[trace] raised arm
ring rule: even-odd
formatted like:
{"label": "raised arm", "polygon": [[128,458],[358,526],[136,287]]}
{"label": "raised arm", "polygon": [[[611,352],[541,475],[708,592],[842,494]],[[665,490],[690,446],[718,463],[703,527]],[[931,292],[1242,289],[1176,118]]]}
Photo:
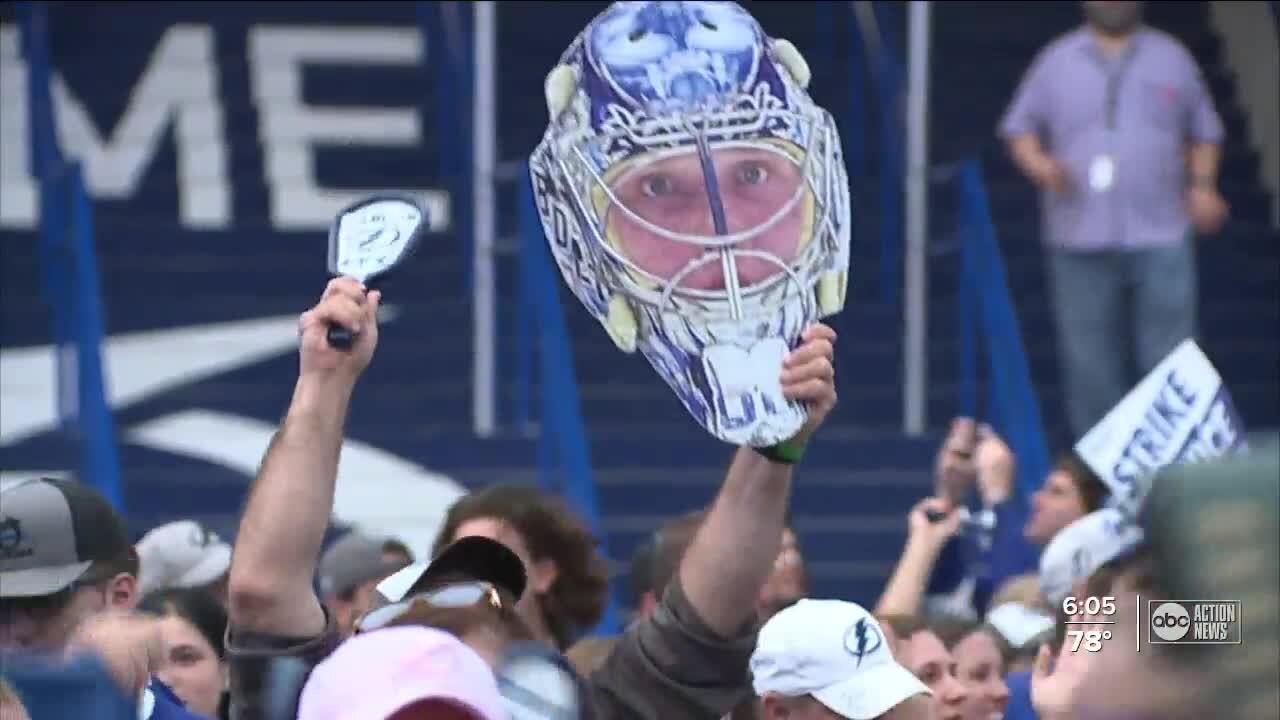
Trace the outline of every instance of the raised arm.
{"label": "raised arm", "polygon": [[[941,551],[960,528],[961,516],[951,503],[941,498],[924,498],[914,506],[908,516],[908,537],[897,565],[875,609],[876,615],[916,615],[922,607],[927,585]],[[943,515],[937,522],[931,521],[928,516],[931,511]]]}
{"label": "raised arm", "polygon": [[[739,633],[754,615],[754,604],[748,599],[757,597],[768,576],[779,551],[793,473],[792,465],[771,461],[758,452],[746,447],[737,450],[721,489],[680,566],[680,582],[689,601],[707,627],[724,638]],[[809,422],[790,443],[803,446],[836,403],[832,358],[835,332],[825,325],[814,325],[806,329],[801,346],[785,361],[782,379],[784,395],[808,404]]]}
{"label": "raised arm", "polygon": [[[611,717],[723,717],[750,695],[749,657],[755,645],[755,602],[779,554],[792,476],[792,467],[749,448],[738,449],[720,491],[682,559],[679,571],[651,616],[636,624],[623,636],[601,668],[591,676],[588,686],[596,704]],[[835,333],[824,325],[813,325],[804,332],[801,345],[785,361],[781,380],[784,395],[808,404],[809,422],[788,444],[801,448],[835,405],[832,359]]]}
{"label": "raised arm", "polygon": [[[290,407],[264,458],[250,494],[237,535],[229,581],[229,622],[238,630],[298,638],[315,637],[323,632],[326,620],[313,588],[313,577],[333,504],[337,470],[349,400],[360,372],[368,365],[377,342],[376,314],[380,296],[375,290],[366,296],[360,284],[348,277],[330,281],[319,304],[300,317],[300,370]],[[357,333],[353,347],[346,351],[331,349],[325,337],[330,323],[342,324]]]}

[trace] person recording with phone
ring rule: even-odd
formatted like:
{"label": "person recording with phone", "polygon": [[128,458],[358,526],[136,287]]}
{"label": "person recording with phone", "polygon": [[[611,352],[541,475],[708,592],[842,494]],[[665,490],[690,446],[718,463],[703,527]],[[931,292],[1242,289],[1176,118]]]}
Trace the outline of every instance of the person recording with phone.
{"label": "person recording with phone", "polygon": [[[1038,567],[1041,550],[1063,527],[1102,507],[1108,496],[1107,488],[1073,452],[1061,455],[1038,489],[1028,498],[1018,490],[1016,457],[992,427],[964,417],[955,418],[936,458],[934,496],[916,508],[921,521],[932,520],[943,532],[937,543],[909,541],[898,567],[910,578],[924,578],[903,584],[889,583],[900,590],[924,582],[919,596],[912,590],[910,601],[896,592],[885,594],[895,606],[922,607],[962,617],[982,618],[991,607],[991,600],[1006,584],[1017,579],[1032,577]],[[976,490],[976,505],[968,498]],[[920,538],[933,534],[921,531]]]}
{"label": "person recording with phone", "polygon": [[[1015,461],[1009,448],[990,427],[968,418],[956,418],[936,457],[934,495],[919,502],[908,515],[908,541],[877,608],[877,614],[915,614],[926,607],[963,617],[980,618],[997,584],[1036,565],[1021,535],[1025,520],[1024,504],[1015,492]],[[970,510],[969,495],[976,488],[979,505]]]}

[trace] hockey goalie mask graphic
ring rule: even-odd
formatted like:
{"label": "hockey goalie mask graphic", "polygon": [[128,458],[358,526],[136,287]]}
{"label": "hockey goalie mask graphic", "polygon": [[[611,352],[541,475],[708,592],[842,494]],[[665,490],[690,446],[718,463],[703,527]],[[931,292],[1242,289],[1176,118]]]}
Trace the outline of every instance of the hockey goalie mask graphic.
{"label": "hockey goalie mask graphic", "polygon": [[813,104],[805,92],[810,72],[796,48],[784,40],[770,40],[751,16],[733,2],[617,2],[591,22],[548,76],[545,89],[552,122],[529,162],[538,209],[556,261],[567,284],[624,352],[641,351],[703,428],[728,443],[768,446],[791,437],[805,422],[804,408],[783,398],[779,379],[782,362],[808,324],[839,311],[844,304],[849,248],[849,190],[836,130],[830,115]]}

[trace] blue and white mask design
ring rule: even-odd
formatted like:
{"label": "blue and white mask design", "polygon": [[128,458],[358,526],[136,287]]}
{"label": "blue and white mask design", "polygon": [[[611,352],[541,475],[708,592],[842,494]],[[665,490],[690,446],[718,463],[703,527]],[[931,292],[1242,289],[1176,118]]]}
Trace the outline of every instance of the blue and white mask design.
{"label": "blue and white mask design", "polygon": [[594,20],[572,44],[545,82],[551,122],[530,163],[538,209],[565,282],[625,352],[641,351],[704,428],[726,442],[766,447],[794,435],[806,420],[804,408],[783,398],[779,381],[782,361],[808,324],[842,309],[846,290],[850,227],[848,185],[834,121],[804,93],[810,70],[790,42],[769,39],[755,20],[734,2],[617,2]]}

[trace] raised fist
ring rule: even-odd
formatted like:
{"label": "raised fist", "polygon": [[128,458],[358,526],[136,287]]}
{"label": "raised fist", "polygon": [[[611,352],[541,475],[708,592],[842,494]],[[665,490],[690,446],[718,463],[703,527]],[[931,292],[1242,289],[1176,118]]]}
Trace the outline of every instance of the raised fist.
{"label": "raised fist", "polygon": [[[336,374],[354,380],[369,364],[378,340],[377,313],[381,297],[378,291],[366,292],[360,281],[347,277],[339,277],[329,282],[318,304],[303,314],[299,321],[300,349],[300,374],[304,376],[316,374]],[[349,330],[354,335],[351,347],[344,349],[333,348],[326,338],[331,325],[338,325]]]}

